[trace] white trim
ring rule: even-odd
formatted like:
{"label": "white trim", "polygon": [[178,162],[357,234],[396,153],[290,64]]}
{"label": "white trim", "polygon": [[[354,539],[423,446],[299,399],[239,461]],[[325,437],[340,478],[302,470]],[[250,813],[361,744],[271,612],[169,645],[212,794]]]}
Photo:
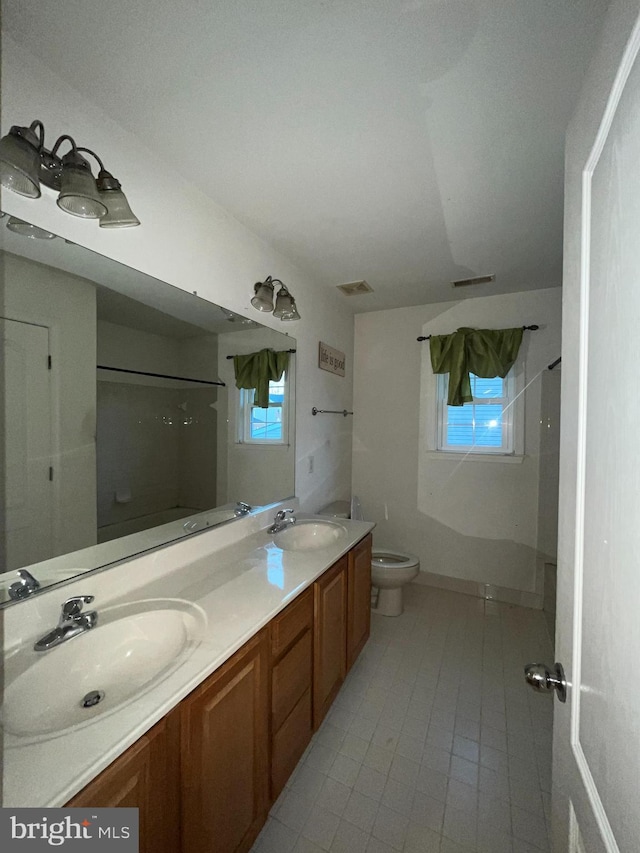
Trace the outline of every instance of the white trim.
{"label": "white trim", "polygon": [[448,590],[490,601],[496,601],[539,610],[543,610],[543,594],[534,591],[520,590],[482,582],[430,572],[421,568],[419,575],[411,582],[419,585]]}
{"label": "white trim", "polygon": [[527,456],[521,454],[489,453],[467,452],[458,452],[442,450],[437,451],[431,450],[424,454],[426,458],[431,460],[452,461],[500,462],[521,464]]}
{"label": "white trim", "polygon": [[[590,804],[604,844],[608,853],[621,853],[615,838],[587,760],[580,743],[574,743],[572,749],[580,775],[583,782]],[[574,692],[576,692],[574,684]]]}
{"label": "white trim", "polygon": [[586,852],[580,831],[573,803],[569,800],[569,853],[586,853]]}

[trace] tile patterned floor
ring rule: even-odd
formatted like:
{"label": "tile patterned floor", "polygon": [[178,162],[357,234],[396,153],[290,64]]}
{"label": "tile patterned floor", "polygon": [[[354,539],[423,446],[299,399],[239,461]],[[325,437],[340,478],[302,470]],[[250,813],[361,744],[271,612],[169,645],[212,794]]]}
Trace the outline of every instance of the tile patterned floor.
{"label": "tile patterned floor", "polygon": [[542,613],[412,584],[405,588],[405,614],[391,619],[373,614],[371,638],[275,806],[251,853],[470,853],[542,853],[549,850],[552,700],[525,687],[522,665],[533,660],[553,661],[553,653]]}

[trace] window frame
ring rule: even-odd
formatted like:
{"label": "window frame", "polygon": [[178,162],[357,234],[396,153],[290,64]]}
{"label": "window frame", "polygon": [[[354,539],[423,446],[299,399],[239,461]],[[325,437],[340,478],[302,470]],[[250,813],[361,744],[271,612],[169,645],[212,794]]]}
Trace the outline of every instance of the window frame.
{"label": "window frame", "polygon": [[499,448],[476,445],[448,445],[446,440],[447,422],[447,412],[448,374],[436,374],[436,432],[434,449],[439,454],[496,458],[515,457],[521,444],[517,428],[521,413],[516,412],[516,402],[518,398],[516,369],[515,364],[503,380],[503,397],[477,398],[464,406],[473,405],[477,407],[502,404],[502,442]]}
{"label": "window frame", "polygon": [[236,444],[266,447],[278,447],[289,446],[289,418],[291,387],[288,370],[285,370],[282,378],[277,384],[283,383],[284,388],[283,395],[283,400],[281,404],[270,404],[269,409],[279,408],[281,412],[281,418],[282,434],[280,438],[276,439],[261,438],[257,439],[251,436],[252,411],[257,408],[262,409],[254,404],[255,389],[239,389],[237,397],[237,431]]}

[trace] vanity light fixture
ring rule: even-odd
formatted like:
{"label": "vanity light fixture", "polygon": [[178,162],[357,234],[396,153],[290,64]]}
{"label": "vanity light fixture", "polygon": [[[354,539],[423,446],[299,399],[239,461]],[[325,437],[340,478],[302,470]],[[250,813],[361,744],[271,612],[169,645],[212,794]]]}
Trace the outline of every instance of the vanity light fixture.
{"label": "vanity light fixture", "polygon": [[[267,313],[273,313],[274,307],[273,303],[274,289],[274,281],[270,275],[264,282],[257,282],[254,286],[254,296],[251,300],[251,304],[256,310]],[[280,282],[276,278],[275,282]]]}
{"label": "vanity light fixture", "polygon": [[71,151],[64,155],[61,160],[61,168],[59,174],[55,175],[56,189],[58,181],[60,190],[57,202],[58,206],[67,213],[86,219],[99,219],[107,214],[108,210],[101,200],[88,161],[79,153],[75,143],[71,137],[64,135],[58,139],[51,153],[54,158],[60,144],[65,141],[69,141],[71,145]]}
{"label": "vanity light fixture", "polygon": [[86,148],[77,149],[89,154],[98,162],[100,169],[96,183],[100,199],[107,208],[107,213],[100,218],[100,227],[107,228],[132,227],[141,224],[132,212],[127,199],[121,188],[120,181],[107,171],[98,155]]}
{"label": "vanity light fixture", "polygon": [[[59,137],[50,151],[44,147],[44,124],[36,119],[29,127],[12,126],[8,134],[0,140],[0,184],[7,189],[29,198],[38,198],[41,194],[41,184],[58,192],[57,204],[63,211],[85,219],[98,219],[101,227],[108,228],[137,226],[141,223],[132,212],[118,180],[106,170],[100,158],[90,149],[78,147],[71,136],[64,134]],[[96,182],[89,164],[80,152],[87,153],[98,162],[100,169]],[[70,150],[63,156],[58,156],[58,150],[65,141],[70,144]]]}
{"label": "vanity light fixture", "polygon": [[[262,312],[271,313],[282,321],[289,321],[301,319],[296,306],[294,298],[282,281],[269,276],[262,282],[257,282],[254,286],[254,296],[251,300],[252,306]],[[276,284],[280,285],[275,301],[274,308],[274,288]]]}

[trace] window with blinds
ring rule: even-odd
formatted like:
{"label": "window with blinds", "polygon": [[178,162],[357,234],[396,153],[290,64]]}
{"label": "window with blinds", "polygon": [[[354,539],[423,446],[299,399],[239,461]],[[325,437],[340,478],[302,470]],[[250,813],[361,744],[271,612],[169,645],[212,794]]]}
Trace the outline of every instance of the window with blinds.
{"label": "window with blinds", "polygon": [[437,376],[437,450],[447,452],[513,455],[514,448],[513,400],[515,383],[512,370],[505,378],[483,378],[470,374],[473,401],[457,407],[447,405],[448,383],[448,374],[442,374]]}

